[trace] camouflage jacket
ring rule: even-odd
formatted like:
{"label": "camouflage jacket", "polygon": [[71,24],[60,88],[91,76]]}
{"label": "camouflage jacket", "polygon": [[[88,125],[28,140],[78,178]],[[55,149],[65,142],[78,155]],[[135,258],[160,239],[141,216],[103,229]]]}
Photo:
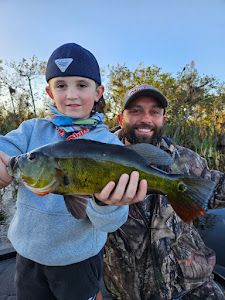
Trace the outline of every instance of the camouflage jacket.
{"label": "camouflage jacket", "polygon": [[[118,230],[114,233],[110,233],[105,247],[104,268],[104,280],[107,288],[115,299],[128,300],[171,299],[225,299],[220,290],[214,291],[218,288],[213,286],[212,273],[215,263],[215,255],[214,251],[206,247],[195,227],[182,221],[176,214],[168,202],[166,196],[158,195],[149,195],[143,202],[136,204],[130,205],[129,217],[127,222]],[[189,149],[171,144],[169,145],[168,140],[163,139],[159,146],[165,150],[171,153],[175,160],[179,160],[179,165],[183,173],[191,174],[203,177],[217,182],[217,188],[209,204],[209,208],[221,207],[225,207],[225,174],[214,170],[209,170],[205,159]],[[217,298],[205,296],[198,288],[202,286],[204,286],[204,290],[208,295],[217,293]],[[190,294],[197,289],[197,294]],[[190,295],[185,298],[186,294]]]}

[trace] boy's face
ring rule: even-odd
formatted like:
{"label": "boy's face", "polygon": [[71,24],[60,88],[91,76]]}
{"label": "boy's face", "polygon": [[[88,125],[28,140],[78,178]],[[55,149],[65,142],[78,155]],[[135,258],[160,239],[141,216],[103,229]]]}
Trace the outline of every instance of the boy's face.
{"label": "boy's face", "polygon": [[53,78],[49,80],[49,84],[46,88],[46,92],[51,98],[59,111],[65,115],[76,118],[89,118],[90,114],[95,102],[98,102],[102,95],[104,91],[104,87],[102,85],[97,87],[95,82],[91,79],[86,78],[82,77],[73,76],[69,77],[59,77]]}

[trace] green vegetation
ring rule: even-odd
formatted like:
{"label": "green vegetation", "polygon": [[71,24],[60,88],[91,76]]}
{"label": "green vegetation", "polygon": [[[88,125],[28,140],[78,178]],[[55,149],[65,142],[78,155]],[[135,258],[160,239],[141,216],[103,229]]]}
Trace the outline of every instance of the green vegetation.
{"label": "green vegetation", "polygon": [[[163,72],[158,66],[145,66],[140,64],[133,71],[124,65],[110,66],[107,70],[103,70],[105,78],[107,75],[107,81],[105,97],[106,99],[106,120],[110,127],[117,125],[116,115],[121,111],[124,95],[127,89],[142,83],[146,83],[158,88],[169,98],[169,107],[167,111],[168,118],[168,123],[166,127],[166,132],[175,142],[192,149],[207,159],[209,167],[225,171],[225,84],[214,77],[205,75],[201,77],[195,66],[194,61],[185,66],[176,76]],[[37,116],[44,116],[48,102],[47,98],[41,90],[35,89],[35,82],[43,80],[43,76],[45,67],[45,62],[41,62],[34,56],[30,59],[23,59],[18,63],[15,62],[5,65],[0,60],[0,108],[2,113],[0,115],[0,133],[4,134],[18,126],[23,120]]]}
{"label": "green vegetation", "polygon": [[192,149],[207,159],[210,167],[225,171],[225,97],[225,87],[224,83],[220,83],[216,78],[208,76],[200,76],[193,61],[190,64],[185,66],[181,72],[175,77],[168,73],[164,73],[159,67],[151,66],[147,67],[140,65],[132,71],[125,66],[119,65],[110,68],[109,73],[109,80],[107,88],[108,93],[107,110],[107,120],[111,127],[116,126],[116,115],[121,111],[124,95],[127,89],[144,82],[158,88],[166,95],[169,100],[169,106],[167,113],[169,118],[166,128],[166,132],[175,142]]}

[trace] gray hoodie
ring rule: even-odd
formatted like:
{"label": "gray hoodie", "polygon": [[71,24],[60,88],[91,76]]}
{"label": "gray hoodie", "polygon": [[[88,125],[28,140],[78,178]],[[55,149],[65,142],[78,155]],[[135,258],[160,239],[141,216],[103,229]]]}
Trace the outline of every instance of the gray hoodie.
{"label": "gray hoodie", "polygon": [[[8,237],[16,251],[23,256],[44,265],[53,266],[61,266],[75,263],[84,260],[97,254],[103,247],[106,241],[107,233],[117,230],[127,219],[128,211],[128,206],[99,206],[91,198],[86,209],[87,218],[79,220],[74,218],[68,211],[64,202],[63,196],[52,194],[40,197],[31,192],[21,184],[19,186],[17,198],[16,211],[9,228]],[[55,127],[49,120],[36,118],[23,122],[17,129],[10,132],[4,136],[0,136],[0,151],[4,152],[11,156],[16,156],[30,151],[45,144],[63,140],[58,133]],[[122,144],[115,135],[109,132],[106,125],[101,124],[93,130],[83,135],[82,139],[89,139],[114,144]]]}

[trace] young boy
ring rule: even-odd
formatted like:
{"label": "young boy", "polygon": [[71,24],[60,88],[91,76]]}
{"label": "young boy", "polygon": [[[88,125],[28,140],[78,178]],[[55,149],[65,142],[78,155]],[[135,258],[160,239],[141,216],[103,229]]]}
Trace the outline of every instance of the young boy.
{"label": "young boy", "polygon": [[[77,220],[68,212],[62,195],[51,194],[41,197],[33,194],[20,184],[17,199],[17,209],[9,228],[8,236],[12,244],[18,253],[16,277],[17,295],[17,300],[32,300],[49,299],[68,300],[73,299],[82,300],[95,299],[96,295],[99,290],[99,282],[102,270],[102,255],[101,250],[106,242],[107,232],[116,231],[127,219],[128,209],[126,205],[117,206],[113,205],[100,205],[92,199],[88,202],[86,211],[87,217],[81,220]],[[102,97],[104,89],[101,82],[99,67],[95,58],[89,51],[74,43],[69,43],[61,46],[54,51],[48,61],[46,72],[46,79],[48,83],[46,91],[52,100],[51,115],[45,119],[37,118],[23,122],[17,129],[10,132],[6,135],[0,137],[0,151],[5,152],[0,154],[0,188],[8,185],[12,179],[7,173],[6,166],[9,160],[9,156],[16,156],[48,143],[69,139],[80,138],[90,139],[107,143],[120,144],[120,140],[108,131],[107,127],[103,122],[103,114],[96,112],[96,105]],[[95,198],[106,203],[116,203],[123,204],[127,202],[124,198],[133,199],[144,199],[146,188],[136,194],[138,183],[138,174],[133,174],[129,180],[129,176],[124,173],[114,191],[115,183],[110,182]],[[126,191],[124,182],[128,184]]]}

